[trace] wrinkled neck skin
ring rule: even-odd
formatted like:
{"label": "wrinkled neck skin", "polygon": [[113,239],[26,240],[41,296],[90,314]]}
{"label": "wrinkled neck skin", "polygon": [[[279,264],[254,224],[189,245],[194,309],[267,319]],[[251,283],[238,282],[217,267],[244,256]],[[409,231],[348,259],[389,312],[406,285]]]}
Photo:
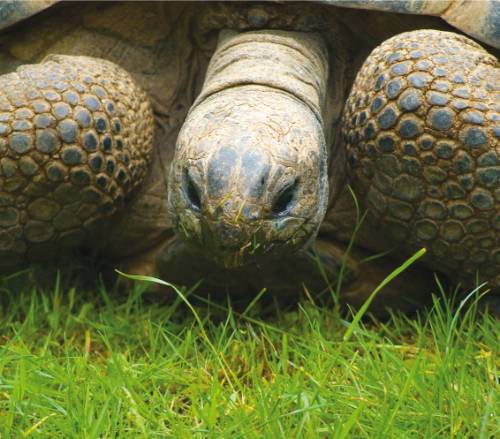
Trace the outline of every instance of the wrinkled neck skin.
{"label": "wrinkled neck skin", "polygon": [[268,258],[279,258],[304,248],[314,239],[325,214],[328,200],[327,151],[323,129],[323,110],[327,93],[328,67],[327,51],[321,39],[313,34],[272,30],[238,33],[230,31],[221,32],[217,48],[210,62],[202,90],[192,107],[180,132],[169,177],[169,208],[177,233],[192,251],[222,267],[235,268]]}

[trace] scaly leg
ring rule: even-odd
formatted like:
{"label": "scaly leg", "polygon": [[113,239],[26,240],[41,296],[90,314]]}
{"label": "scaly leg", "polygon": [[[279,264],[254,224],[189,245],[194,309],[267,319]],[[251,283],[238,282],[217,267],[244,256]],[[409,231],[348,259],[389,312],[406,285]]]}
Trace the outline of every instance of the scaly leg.
{"label": "scaly leg", "polygon": [[50,56],[40,64],[21,66],[16,72],[0,76],[0,271],[21,266],[32,260],[49,259],[65,248],[77,248],[84,240],[91,241],[97,228],[97,224],[123,206],[124,199],[145,177],[152,148],[154,121],[151,107],[146,95],[123,69],[108,61],[82,56]]}

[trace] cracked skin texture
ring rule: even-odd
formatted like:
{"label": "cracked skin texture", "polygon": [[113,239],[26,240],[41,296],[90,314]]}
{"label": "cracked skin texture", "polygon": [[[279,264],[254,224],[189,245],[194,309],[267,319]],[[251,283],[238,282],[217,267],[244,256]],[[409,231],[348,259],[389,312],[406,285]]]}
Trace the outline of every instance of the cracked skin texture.
{"label": "cracked skin texture", "polygon": [[[359,67],[378,44],[398,33],[418,28],[451,29],[437,18],[348,10],[310,4],[294,4],[238,5],[219,3],[194,4],[118,3],[105,4],[77,3],[59,5],[4,32],[0,55],[1,72],[13,72],[20,64],[39,63],[50,53],[107,59],[121,66],[133,78],[130,87],[145,90],[154,110],[154,135],[147,173],[138,179],[136,188],[125,193],[124,201],[111,202],[117,212],[110,215],[103,213],[93,227],[84,228],[84,238],[52,239],[49,244],[28,242],[28,257],[47,259],[65,246],[79,248],[81,240],[106,258],[151,272],[157,269],[157,257],[168,265],[163,273],[184,275],[193,266],[188,256],[173,267],[165,249],[172,240],[173,226],[167,211],[167,173],[173,156],[175,140],[188,111],[201,89],[206,68],[215,48],[218,31],[227,28],[245,30],[259,28],[293,30],[318,33],[328,46],[330,76],[325,87],[327,91],[321,110],[324,135],[328,153],[330,195],[327,214],[319,232],[318,246],[325,260],[339,261],[342,245],[354,222],[353,208],[342,191],[349,177],[360,193],[364,207],[370,207],[370,218],[361,233],[355,258],[366,258],[366,251],[386,250],[401,242],[401,237],[390,235],[395,229],[387,227],[399,206],[408,202],[381,191],[387,202],[394,201],[397,207],[388,208],[381,222],[365,192],[379,180],[369,181],[358,164],[367,160],[351,143],[340,138],[340,127],[347,138],[360,129],[351,127],[348,116],[341,122],[342,110]],[[394,266],[392,261],[375,266],[374,270],[356,269],[352,303],[359,303]],[[415,275],[401,285],[399,291],[384,291],[386,302],[395,305],[399,295],[417,298],[422,291],[419,281],[424,272],[416,270]],[[445,271],[456,278],[463,272],[432,249],[428,263],[431,268]],[[17,268],[23,265],[22,258],[15,260],[13,252],[2,255],[1,261]],[[371,96],[381,92],[369,82],[353,88]],[[496,121],[488,118],[480,129],[486,130],[490,142]],[[383,159],[370,164],[386,173],[392,159],[385,164]],[[496,188],[475,185],[492,193],[498,206],[498,179]],[[440,233],[445,230],[445,220],[431,218]],[[430,133],[427,118],[421,118],[419,127]],[[45,217],[51,217],[50,202],[37,208],[46,211]],[[377,129],[400,135],[397,126]],[[459,136],[449,138],[459,148],[463,139]],[[410,252],[419,241],[415,239],[402,252]],[[445,138],[440,132],[432,134],[438,143]],[[484,71],[497,72],[499,67],[490,64]],[[476,170],[480,168],[479,155],[473,155]],[[400,51],[386,42],[384,50]],[[200,272],[213,268],[200,262]],[[346,107],[346,113],[359,111],[351,105]],[[498,229],[490,229],[493,233],[498,247]],[[494,99],[494,91],[487,90],[490,102]],[[22,176],[34,183],[38,176]],[[359,33],[359,22],[364,22],[364,33]],[[405,132],[409,134],[414,127],[409,122]],[[407,116],[422,117],[417,110]],[[482,221],[487,214],[481,211],[477,214]],[[231,273],[222,271],[218,281]],[[275,280],[270,264],[269,280]],[[21,160],[16,158],[16,165],[20,173]],[[397,221],[406,212],[395,214]],[[449,159],[438,157],[439,164]],[[487,247],[490,241],[484,240],[481,245]],[[231,285],[238,286],[236,275]],[[475,43],[464,43],[468,46],[478,47]],[[439,233],[436,242],[444,241]],[[498,169],[498,163],[487,166]],[[426,246],[435,241],[426,239]],[[463,45],[458,47],[461,53],[465,50]],[[22,167],[29,170],[29,162]],[[476,100],[459,98],[471,102]],[[82,150],[83,144],[76,144]]]}

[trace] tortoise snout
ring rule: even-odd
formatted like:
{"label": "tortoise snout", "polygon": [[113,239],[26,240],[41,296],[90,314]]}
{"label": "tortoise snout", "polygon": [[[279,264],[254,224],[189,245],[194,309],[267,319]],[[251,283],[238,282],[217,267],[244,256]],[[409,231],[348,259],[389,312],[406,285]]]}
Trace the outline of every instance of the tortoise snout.
{"label": "tortoise snout", "polygon": [[[253,221],[264,219],[276,219],[285,217],[291,213],[295,205],[300,202],[300,177],[293,176],[275,184],[269,185],[269,161],[259,166],[224,169],[226,165],[223,161],[222,166],[217,167],[217,163],[209,162],[208,178],[204,179],[200,178],[196,171],[191,168],[184,168],[181,184],[183,197],[185,201],[185,208],[214,220],[223,217],[232,221],[244,220]],[[236,174],[237,181],[230,180],[231,174]]]}
{"label": "tortoise snout", "polygon": [[[171,180],[170,199],[174,222],[178,231],[183,238],[210,257],[227,267],[242,265],[256,259],[278,245],[298,236],[297,231],[305,221],[300,212],[303,185],[301,181],[304,176],[288,173],[285,167],[259,151],[239,151],[231,147],[222,147],[210,157],[184,162]],[[304,240],[299,237],[298,244]]]}
{"label": "tortoise snout", "polygon": [[277,208],[283,202],[283,198],[279,199],[272,194],[268,187],[271,168],[271,160],[266,154],[256,150],[247,150],[239,151],[235,148],[224,146],[216,151],[211,157],[191,162],[183,169],[181,184],[187,208],[205,214],[235,216],[248,220],[258,220],[264,213],[266,203],[275,198],[278,203]]}

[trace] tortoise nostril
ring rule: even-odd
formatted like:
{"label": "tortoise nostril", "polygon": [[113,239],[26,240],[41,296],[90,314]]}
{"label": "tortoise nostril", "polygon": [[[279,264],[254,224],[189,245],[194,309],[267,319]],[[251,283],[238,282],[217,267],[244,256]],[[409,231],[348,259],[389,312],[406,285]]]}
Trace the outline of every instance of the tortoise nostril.
{"label": "tortoise nostril", "polygon": [[200,190],[189,174],[188,170],[186,168],[184,171],[183,188],[187,199],[195,210],[201,210],[201,201]]}
{"label": "tortoise nostril", "polygon": [[281,216],[287,214],[290,210],[296,194],[299,182],[297,178],[293,183],[285,187],[278,195],[273,203],[272,208],[272,213],[277,216]]}
{"label": "tortoise nostril", "polygon": [[196,187],[193,181],[190,179],[188,183],[188,192],[187,192],[189,200],[190,200],[192,205],[197,209],[201,209],[201,202],[198,189]]}

